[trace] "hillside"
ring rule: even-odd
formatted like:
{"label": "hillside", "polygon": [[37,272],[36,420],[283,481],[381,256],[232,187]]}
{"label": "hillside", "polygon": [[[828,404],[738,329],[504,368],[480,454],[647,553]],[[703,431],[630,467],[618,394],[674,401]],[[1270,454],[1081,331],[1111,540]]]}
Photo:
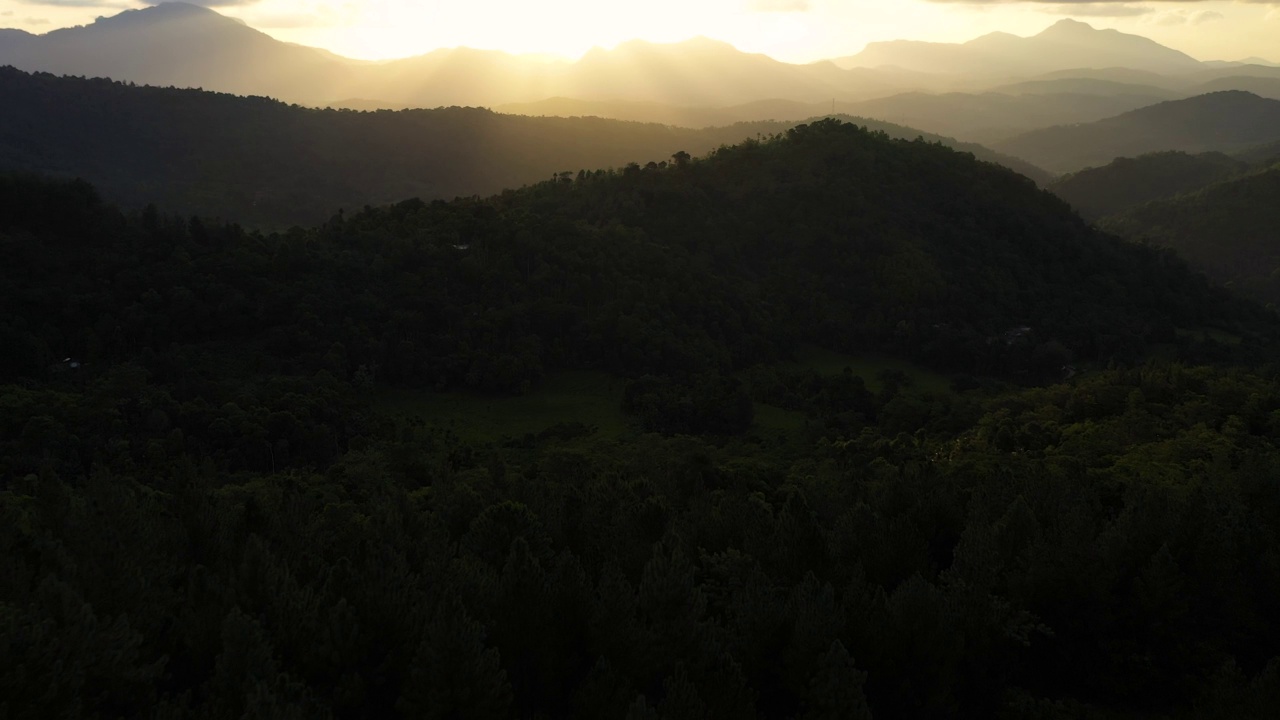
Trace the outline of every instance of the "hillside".
{"label": "hillside", "polygon": [[1192,153],[1213,151],[1230,152],[1280,140],[1280,100],[1266,99],[1245,91],[1226,91],[1161,103],[1091,123],[1068,126],[1058,126],[1030,132],[993,144],[994,149],[1020,158],[1053,172],[1068,172],[1104,165],[1119,157],[1134,157],[1149,153],[1174,150]]}
{"label": "hillside", "polygon": [[[530,118],[468,108],[369,113],[307,109],[261,98],[244,98],[198,91],[136,87],[106,81],[34,75],[0,67],[0,101],[10,110],[0,115],[0,167],[90,179],[112,200],[134,206],[154,202],[177,211],[230,218],[258,227],[320,222],[338,208],[352,209],[417,197],[430,199],[493,193],[544,179],[561,172],[665,160],[678,150],[698,155],[745,138],[778,133],[795,124],[763,122],[697,130],[587,118]],[[948,142],[987,159],[1004,161],[1042,181],[1045,174],[1028,165],[977,146]],[[881,124],[885,129],[914,139],[920,132]]]}
{"label": "hillside", "polygon": [[1070,204],[1087,219],[1093,220],[1157,200],[1191,192],[1241,173],[1249,167],[1247,163],[1217,152],[1191,155],[1177,150],[1143,155],[1136,158],[1118,158],[1105,166],[1080,170],[1057,179],[1046,187]]}
{"label": "hillside", "polygon": [[[1274,472],[1280,393],[1273,371],[1188,366],[1198,358],[1240,362],[1274,356],[1275,316],[1207,285],[1170,256],[1103,235],[1021,176],[942,147],[823,121],[666,165],[580,173],[491,197],[370,208],[276,235],[149,210],[119,212],[84,183],[0,175],[0,619],[5,717],[326,718],[779,718],[1174,717],[1205,706],[1233,718],[1266,717],[1280,688]],[[914,358],[956,377],[913,387]],[[475,431],[494,414],[511,427],[518,401],[522,432]]]}
{"label": "hillside", "polygon": [[1109,230],[1138,241],[1172,249],[1218,282],[1231,284],[1242,293],[1272,303],[1280,302],[1280,195],[1280,165],[1266,170],[1209,186],[1195,193],[1149,203],[1104,219],[1102,223]]}
{"label": "hillside", "polygon": [[[820,121],[765,142],[752,141],[699,160],[571,175],[491,199],[428,204],[418,200],[340,216],[314,231],[264,242],[227,230],[183,250],[198,265],[186,269],[173,247],[147,250],[159,266],[127,270],[203,296],[238,297],[234,317],[218,314],[168,330],[178,335],[240,333],[234,347],[291,348],[278,361],[292,365],[322,356],[341,342],[350,367],[378,365],[385,379],[511,391],[553,369],[602,368],[621,373],[685,374],[726,371],[785,354],[805,341],[851,352],[870,348],[902,354],[957,372],[1008,372],[1071,355],[1087,361],[1140,356],[1149,343],[1167,342],[1175,326],[1236,328],[1248,319],[1224,296],[1155,254],[1098,235],[1052,196],[1021,176],[931,143],[901,141],[833,121]],[[164,336],[157,325],[101,315],[128,310],[129,299],[96,298],[96,279],[125,271],[139,251],[73,245],[57,261],[101,270],[76,282],[43,277],[45,291],[81,296],[97,327],[133,327],[159,342]],[[95,344],[71,332],[37,341],[40,357],[87,356],[96,363]],[[298,322],[299,314],[351,320],[315,327],[287,342],[276,334]],[[1033,329],[1025,344],[991,346],[991,339],[1022,325]],[[269,267],[284,306],[261,300],[261,269]],[[11,193],[8,214],[18,219],[42,212]],[[230,287],[201,289],[203,272]],[[1039,345],[1062,348],[1043,357],[1025,355]],[[139,339],[122,338],[120,348],[135,347]],[[368,307],[354,318],[351,303]]]}

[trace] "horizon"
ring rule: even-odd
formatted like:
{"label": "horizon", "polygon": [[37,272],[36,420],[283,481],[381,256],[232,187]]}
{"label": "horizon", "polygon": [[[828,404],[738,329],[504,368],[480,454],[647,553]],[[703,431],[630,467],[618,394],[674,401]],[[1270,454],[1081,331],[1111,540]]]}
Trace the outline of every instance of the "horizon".
{"label": "horizon", "polygon": [[[614,3],[553,0],[540,6],[577,6],[584,9],[577,24],[551,18],[560,30],[550,34],[534,32],[545,28],[550,14],[499,24],[469,22],[465,12],[449,18],[453,22],[431,23],[436,8],[392,0],[345,3],[337,15],[332,5],[305,0],[209,0],[185,3],[206,8],[281,41],[312,47],[355,60],[388,61],[459,48],[502,52],[516,56],[574,62],[596,49],[611,50],[634,40],[667,46],[704,38],[729,45],[741,52],[766,55],[780,62],[800,65],[855,55],[872,43],[902,40],[959,44],[994,32],[1030,37],[1065,19],[1145,37],[1201,61],[1238,61],[1257,58],[1273,64],[1280,51],[1273,37],[1280,34],[1280,3],[1195,2],[1193,10],[1150,8],[1189,5],[1191,1],[1167,0],[1156,3],[1083,3],[999,2],[958,4],[942,0],[908,0],[909,12],[897,13],[872,0],[833,6],[821,0],[716,0],[680,17],[683,22],[658,22],[679,14],[680,3],[661,0],[647,23],[627,22],[626,14],[609,13]],[[60,0],[0,0],[0,26],[42,35],[164,3],[113,3],[108,0],[87,0],[72,6]],[[1196,38],[1227,42],[1234,54],[1205,52],[1214,43],[1202,43],[1200,51],[1175,40]],[[850,43],[833,39],[852,23],[869,29]],[[505,0],[489,0],[467,6],[513,10]],[[891,35],[889,29],[908,21],[914,33]],[[1241,33],[1202,32],[1211,23],[1215,30],[1231,26]],[[281,14],[281,8],[309,8],[315,12]],[[423,27],[438,28],[435,33],[423,33]],[[33,10],[53,17],[26,15]],[[628,37],[621,28],[635,30]]]}

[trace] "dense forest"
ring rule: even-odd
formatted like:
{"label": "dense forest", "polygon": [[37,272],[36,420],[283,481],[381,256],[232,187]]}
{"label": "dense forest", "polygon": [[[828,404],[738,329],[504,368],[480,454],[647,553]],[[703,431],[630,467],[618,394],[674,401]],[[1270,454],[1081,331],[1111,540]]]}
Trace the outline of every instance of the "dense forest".
{"label": "dense forest", "polygon": [[[276,100],[170,88],[140,87],[106,80],[31,74],[0,66],[0,167],[89,180],[109,199],[130,207],[155,203],[174,212],[227,219],[251,227],[274,229],[321,223],[340,207],[350,211],[411,198],[442,199],[491,194],[583,168],[621,168],[631,162],[663,161],[678,150],[700,155],[724,145],[783,132],[798,122],[754,122],[699,130],[587,117],[566,118],[505,115],[478,108],[362,112],[292,106]],[[1049,176],[1028,164],[985,148],[878,121],[861,119],[857,121],[900,137],[940,141],[984,159],[1000,162],[1043,183]]]}
{"label": "dense forest", "polygon": [[[1280,626],[1272,609],[1280,586],[1280,384],[1273,313],[1210,285],[1169,252],[1127,243],[1087,226],[1064,202],[1011,171],[932,143],[903,141],[837,121],[820,121],[696,157],[569,174],[487,198],[411,202],[336,214],[318,226],[271,233],[155,209],[117,210],[85,182],[6,174],[0,187],[0,515],[0,717],[309,718],[1266,718],[1280,702]],[[626,382],[618,405],[629,424],[614,436],[583,422],[557,423],[524,435],[479,441],[423,418],[446,392],[482,397],[535,394],[554,373],[603,371]],[[917,387],[908,373],[819,372],[787,362],[803,343],[924,363],[950,378],[949,388]],[[424,412],[389,413],[386,396],[424,396]],[[799,420],[783,429],[760,420],[782,411]]]}
{"label": "dense forest", "polygon": [[1138,156],[1117,158],[1105,166],[1086,169],[1057,178],[1048,187],[1065,200],[1086,219],[1095,220],[1152,202],[1191,192],[1247,172],[1251,164],[1222,153],[1212,152],[1193,155],[1178,151],[1167,151]]}

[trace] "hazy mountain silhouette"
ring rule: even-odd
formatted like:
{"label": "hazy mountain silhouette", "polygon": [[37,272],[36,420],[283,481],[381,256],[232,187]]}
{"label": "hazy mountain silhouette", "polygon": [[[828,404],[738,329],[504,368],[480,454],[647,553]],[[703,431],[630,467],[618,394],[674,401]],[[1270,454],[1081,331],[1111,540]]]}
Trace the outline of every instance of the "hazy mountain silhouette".
{"label": "hazy mountain silhouette", "polygon": [[988,143],[1031,130],[1059,124],[1092,122],[1153,104],[1165,99],[1156,95],[1096,94],[1058,92],[1010,94],[1004,93],[955,93],[933,94],[914,92],[848,104],[850,111],[856,114],[917,127],[942,134]]}
{"label": "hazy mountain silhouette", "polygon": [[[254,225],[276,226],[322,220],[339,207],[351,208],[414,197],[443,198],[491,193],[541,180],[559,172],[664,161],[680,150],[696,155],[745,139],[785,132],[797,122],[760,122],[699,130],[592,118],[534,118],[461,108],[368,113],[291,107],[278,101],[188,90],[128,86],[123,83],[25,73],[8,67],[0,70],[0,168],[79,176],[98,184],[111,199],[129,204],[156,202],[180,211],[223,216]],[[1002,157],[985,148],[929,136],[986,160],[1003,161],[1043,183],[1047,174],[1017,159]],[[922,132],[864,120],[862,124],[913,140]]]}
{"label": "hazy mountain silhouette", "polygon": [[1201,94],[1226,90],[1243,90],[1265,98],[1280,100],[1280,77],[1234,76],[1213,79],[1194,87],[1195,94]]}
{"label": "hazy mountain silhouette", "polygon": [[125,11],[115,16],[100,18],[90,25],[56,30],[42,36],[0,36],[0,64],[60,74],[96,76],[160,86],[198,87],[250,95],[268,95],[297,103],[321,97],[334,97],[339,88],[348,86],[356,79],[349,73],[359,65],[311,48],[281,42],[243,24],[202,7],[181,3],[167,3],[150,8]]}
{"label": "hazy mountain silhouette", "polygon": [[1236,151],[1280,139],[1280,102],[1241,91],[1227,91],[1161,103],[1089,124],[1057,126],[1034,131],[993,144],[993,149],[1022,158],[1050,171],[1069,172],[1092,166],[1103,165],[1118,157],[1131,157],[1166,150],[1180,150],[1185,152]]}
{"label": "hazy mountain silhouette", "polygon": [[0,31],[0,63],[35,71],[98,77],[159,86],[193,87],[245,95],[262,95],[305,105],[381,109],[475,106],[546,115],[588,115],[696,127],[769,119],[796,120],[832,112],[868,117],[986,143],[1049,125],[1087,123],[1197,91],[1244,88],[1275,97],[1280,69],[1261,65],[1208,66],[1144,38],[1065,20],[1028,39],[995,32],[963,44],[896,42],[875,44],[842,65],[885,64],[881,67],[843,67],[835,61],[797,65],[739,51],[727,43],[701,38],[670,44],[630,41],[611,49],[595,48],[575,62],[464,48],[441,49],[415,57],[378,63],[350,60],[325,51],[284,43],[203,6],[168,3],[37,36],[17,30]]}
{"label": "hazy mountain silhouette", "polygon": [[0,35],[0,63],[28,70],[101,77],[160,86],[196,87],[240,94],[266,95],[301,104],[324,105],[347,98],[361,98],[395,107],[486,106],[563,96],[594,100],[617,99],[685,104],[734,104],[769,98],[809,101],[866,98],[901,89],[876,71],[842,69],[830,63],[796,65],[736,50],[731,45],[702,38],[667,45],[632,40],[611,50],[596,48],[576,62],[533,59],[497,51],[452,48],[385,63],[357,62],[323,51],[281,42],[206,8],[182,3],[168,3],[151,8],[127,11],[85,26],[54,31],[40,37],[13,30]]}
{"label": "hazy mountain silhouette", "polygon": [[1188,55],[1161,45],[1147,38],[1111,30],[1098,30],[1085,23],[1064,19],[1036,35],[1024,38],[1006,33],[992,33],[961,44],[934,43],[902,40],[871,43],[860,53],[834,61],[843,68],[889,66],[918,72],[955,75],[962,74],[998,77],[1025,76],[1075,68],[1099,68],[1120,67],[1163,74],[1192,72],[1204,66]]}
{"label": "hazy mountain silhouette", "polygon": [[1066,76],[1058,73],[1040,78],[993,86],[989,91],[1007,94],[1049,95],[1058,94],[1073,94],[1103,96],[1129,96],[1154,98],[1153,102],[1175,99],[1186,97],[1155,76],[1148,76],[1157,80],[1159,84],[1136,82],[1128,82],[1087,75],[1085,71],[1075,71]]}

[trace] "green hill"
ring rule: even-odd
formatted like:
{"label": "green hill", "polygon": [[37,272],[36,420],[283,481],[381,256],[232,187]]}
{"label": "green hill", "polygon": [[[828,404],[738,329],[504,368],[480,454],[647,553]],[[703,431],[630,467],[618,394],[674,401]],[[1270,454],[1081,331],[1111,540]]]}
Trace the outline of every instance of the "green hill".
{"label": "green hill", "polygon": [[[60,320],[31,316],[13,332],[32,334],[39,369],[60,356],[82,356],[154,342],[214,336],[261,348],[288,365],[316,363],[340,344],[344,370],[376,365],[389,381],[514,391],[538,380],[544,370],[576,368],[691,376],[783,357],[805,341],[848,353],[874,349],[919,358],[956,372],[1007,372],[1036,364],[1032,350],[1044,345],[1044,363],[1060,363],[1063,351],[1087,360],[1139,356],[1147,344],[1172,336],[1172,326],[1232,325],[1244,319],[1223,295],[1148,250],[1118,242],[1088,228],[1057,199],[1020,175],[937,145],[896,140],[834,121],[822,121],[765,141],[721,149],[702,161],[679,156],[670,164],[570,175],[491,198],[429,203],[417,200],[336,217],[317,229],[261,239],[234,228],[178,227],[148,241],[155,231],[106,216],[91,202],[73,213],[119,229],[122,247],[111,247],[111,235],[56,238],[67,250],[56,256],[19,246],[12,250],[34,262],[98,268],[90,277],[65,277],[57,265],[11,278],[9,307],[22,307],[22,287],[51,304],[61,292],[79,298],[70,328],[55,332]],[[180,322],[148,317],[129,289],[96,285],[99,276],[146,278],[162,295],[150,301],[161,314],[187,302],[204,314]],[[5,197],[11,217],[48,220],[41,201],[24,199],[21,184]],[[1025,328],[1016,344],[999,339],[1012,328]],[[156,264],[137,267],[140,254]]]}
{"label": "green hill", "polygon": [[1177,151],[1168,151],[1131,158],[1118,158],[1105,166],[1085,169],[1059,178],[1049,185],[1049,189],[1070,204],[1087,219],[1093,220],[1155,200],[1166,198],[1196,190],[1245,171],[1248,165],[1244,162],[1220,153],[1204,153],[1193,155]]}
{"label": "green hill", "polygon": [[1266,170],[1213,185],[1194,193],[1150,203],[1104,219],[1102,223],[1105,228],[1129,238],[1172,249],[1219,282],[1230,283],[1242,292],[1269,302],[1280,301],[1280,179],[1280,165]]}
{"label": "green hill", "polygon": [[1265,99],[1244,91],[1223,91],[1157,104],[1091,123],[1058,126],[1029,132],[994,144],[994,149],[1018,157],[1053,172],[1073,172],[1083,168],[1104,165],[1119,157],[1134,157],[1149,153],[1174,150],[1192,153],[1213,151],[1232,152],[1280,140],[1280,100]]}

